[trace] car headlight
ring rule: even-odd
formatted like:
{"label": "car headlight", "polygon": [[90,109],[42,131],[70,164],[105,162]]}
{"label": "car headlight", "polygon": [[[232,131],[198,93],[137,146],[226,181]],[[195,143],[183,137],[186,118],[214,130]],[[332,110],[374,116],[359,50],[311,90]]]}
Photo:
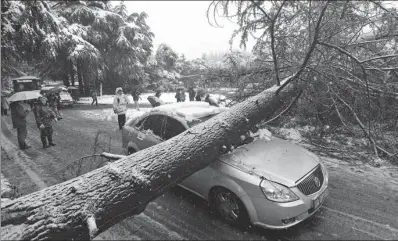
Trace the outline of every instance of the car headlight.
{"label": "car headlight", "polygon": [[290,189],[280,184],[264,179],[260,182],[260,187],[266,198],[272,201],[279,202],[291,202],[299,199]]}

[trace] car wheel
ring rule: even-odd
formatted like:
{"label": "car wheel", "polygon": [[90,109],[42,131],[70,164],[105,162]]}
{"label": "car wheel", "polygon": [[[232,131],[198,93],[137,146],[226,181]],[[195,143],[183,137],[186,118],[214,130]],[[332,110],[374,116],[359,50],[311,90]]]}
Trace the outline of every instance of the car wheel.
{"label": "car wheel", "polygon": [[237,195],[227,189],[223,188],[218,188],[213,191],[212,200],[212,204],[216,212],[223,220],[232,225],[238,226],[246,228],[250,224],[250,220],[248,214],[244,205]]}
{"label": "car wheel", "polygon": [[136,152],[136,150],[135,149],[130,147],[129,149],[128,147],[128,155],[130,155]]}

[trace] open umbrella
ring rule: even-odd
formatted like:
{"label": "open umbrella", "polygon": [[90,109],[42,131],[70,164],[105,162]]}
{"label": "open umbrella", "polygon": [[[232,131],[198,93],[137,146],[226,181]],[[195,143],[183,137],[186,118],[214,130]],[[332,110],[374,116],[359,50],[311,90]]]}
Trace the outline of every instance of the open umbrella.
{"label": "open umbrella", "polygon": [[63,90],[63,87],[58,86],[60,87],[55,87],[50,89],[46,91],[45,90],[45,95],[47,96],[53,93],[55,93],[59,92]]}
{"label": "open umbrella", "polygon": [[36,99],[41,96],[42,96],[39,92],[35,91],[22,91],[14,94],[9,98],[8,99],[9,102],[22,101]]}

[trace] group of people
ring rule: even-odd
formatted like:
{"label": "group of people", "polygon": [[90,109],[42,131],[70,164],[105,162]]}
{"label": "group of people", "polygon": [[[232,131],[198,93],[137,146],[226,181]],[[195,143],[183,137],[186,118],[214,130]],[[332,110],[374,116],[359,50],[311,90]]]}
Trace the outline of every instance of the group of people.
{"label": "group of people", "polygon": [[53,131],[52,124],[53,121],[56,122],[62,118],[58,109],[56,95],[49,95],[48,98],[41,96],[36,100],[24,101],[16,101],[10,103],[11,116],[13,125],[13,128],[17,129],[17,133],[18,143],[21,150],[29,149],[31,146],[26,143],[27,131],[27,117],[30,112],[33,111],[35,119],[37,126],[40,131],[40,138],[44,149],[55,145],[52,138]]}

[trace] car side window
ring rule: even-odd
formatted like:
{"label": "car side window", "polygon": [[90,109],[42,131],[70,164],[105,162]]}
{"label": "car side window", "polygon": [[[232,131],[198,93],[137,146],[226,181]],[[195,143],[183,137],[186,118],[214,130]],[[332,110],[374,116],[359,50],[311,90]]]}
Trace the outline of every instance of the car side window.
{"label": "car side window", "polygon": [[161,115],[149,115],[145,120],[142,127],[142,131],[149,134],[151,132],[155,135],[159,137],[163,138],[162,134],[162,130],[163,122],[165,117]]}
{"label": "car side window", "polygon": [[186,129],[183,124],[179,121],[175,119],[170,117],[166,117],[165,125],[164,130],[164,139],[167,140],[185,131]]}
{"label": "car side window", "polygon": [[139,122],[135,124],[135,127],[139,129],[142,125],[143,123],[147,118],[146,116],[145,118],[143,118],[139,121],[137,121]]}

